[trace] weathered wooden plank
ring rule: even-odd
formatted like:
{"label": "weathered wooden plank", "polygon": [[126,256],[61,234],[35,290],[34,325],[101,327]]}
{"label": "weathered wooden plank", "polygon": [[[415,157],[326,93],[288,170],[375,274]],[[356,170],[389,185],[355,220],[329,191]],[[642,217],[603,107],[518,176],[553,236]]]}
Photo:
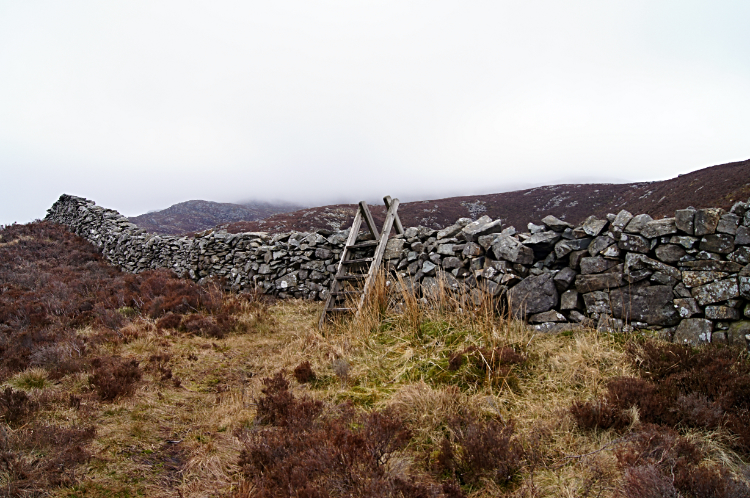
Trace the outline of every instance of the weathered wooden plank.
{"label": "weathered wooden plank", "polygon": [[360,313],[368,293],[373,286],[376,278],[377,273],[381,265],[388,240],[395,218],[399,203],[399,199],[393,199],[390,204],[389,208],[387,212],[381,236],[373,258],[373,262],[368,273],[365,283],[362,296],[359,303],[357,311],[357,316]]}
{"label": "weathered wooden plank", "polygon": [[362,214],[367,225],[369,229],[374,236],[375,240],[379,240],[380,236],[376,225],[367,205],[365,201],[359,201],[359,210]]}
{"label": "weathered wooden plank", "polygon": [[[356,241],[362,221],[362,216],[359,208],[354,219],[338,266],[336,276],[343,275],[345,266],[344,262],[348,259],[349,253],[348,247],[356,244]],[[318,325],[321,330],[325,323],[326,311],[329,307],[336,293],[339,289],[339,282],[337,278],[334,278],[322,313]]]}
{"label": "weathered wooden plank", "polygon": [[[399,216],[396,211],[395,216],[394,225],[398,234],[404,234],[404,230]],[[386,196],[383,199],[387,210],[391,208],[390,207],[392,200],[391,196]]]}

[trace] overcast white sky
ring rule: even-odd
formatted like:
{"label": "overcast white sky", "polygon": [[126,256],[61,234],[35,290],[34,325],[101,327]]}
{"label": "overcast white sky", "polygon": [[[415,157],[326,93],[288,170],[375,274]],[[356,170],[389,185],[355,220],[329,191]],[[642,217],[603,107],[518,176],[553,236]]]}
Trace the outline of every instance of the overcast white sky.
{"label": "overcast white sky", "polygon": [[495,192],[552,183],[588,181],[639,181],[665,179],[706,166],[750,158],[750,1],[734,1],[425,1],[89,1],[0,0],[0,225],[40,218],[61,193],[80,195],[132,216],[190,199],[232,202],[250,199],[277,199],[310,204],[376,199],[387,193],[405,200]]}

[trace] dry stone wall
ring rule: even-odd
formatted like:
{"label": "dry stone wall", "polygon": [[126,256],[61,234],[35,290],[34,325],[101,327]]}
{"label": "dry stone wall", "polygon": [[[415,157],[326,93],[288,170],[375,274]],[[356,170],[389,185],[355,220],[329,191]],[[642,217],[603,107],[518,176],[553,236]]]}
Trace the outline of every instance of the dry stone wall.
{"label": "dry stone wall", "polygon": [[[664,338],[689,344],[717,341],[747,345],[750,340],[750,202],[735,204],[729,213],[719,208],[678,210],[672,218],[653,220],[650,216],[622,211],[602,219],[590,217],[576,227],[549,214],[540,225],[529,224],[524,234],[484,215],[476,220],[464,218],[441,230],[413,226],[389,241],[385,256],[386,268],[403,276],[406,283],[426,295],[438,287],[440,278],[449,289],[491,293],[515,315],[543,332],[588,325],[610,330],[657,329]],[[96,245],[110,262],[131,273],[154,268],[169,268],[181,276],[198,281],[208,277],[223,277],[234,290],[255,288],[282,298],[326,299],[348,231],[291,232],[278,234],[205,232],[193,238],[155,235],[141,230],[116,211],[100,207],[85,198],[63,195],[48,211],[47,220],[67,225],[71,230]]]}

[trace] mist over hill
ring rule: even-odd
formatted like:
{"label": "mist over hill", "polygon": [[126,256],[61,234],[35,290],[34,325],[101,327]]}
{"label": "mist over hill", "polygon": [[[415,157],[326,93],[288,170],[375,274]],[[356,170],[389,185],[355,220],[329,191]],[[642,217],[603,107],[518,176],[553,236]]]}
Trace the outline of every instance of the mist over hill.
{"label": "mist over hill", "polygon": [[[691,205],[697,208],[714,206],[729,209],[734,202],[750,198],[750,160],[708,167],[664,181],[627,183],[587,183],[552,185],[500,193],[403,202],[398,213],[405,226],[445,227],[462,217],[477,218],[484,215],[503,220],[504,224],[522,229],[530,222],[539,223],[548,213],[574,224],[579,223],[592,214],[600,217],[626,209],[634,213],[646,213],[656,218],[671,215],[675,210]],[[148,231],[162,234],[183,235],[219,226],[232,233],[251,231],[279,232],[292,230],[307,231],[321,229],[336,230],[346,228],[351,224],[355,211],[355,204],[337,204],[307,208],[282,201],[272,202],[249,201],[244,203],[222,203],[200,200],[192,200],[174,205],[166,209],[130,218],[133,223]],[[382,203],[372,203],[373,216],[382,222],[384,211]]]}

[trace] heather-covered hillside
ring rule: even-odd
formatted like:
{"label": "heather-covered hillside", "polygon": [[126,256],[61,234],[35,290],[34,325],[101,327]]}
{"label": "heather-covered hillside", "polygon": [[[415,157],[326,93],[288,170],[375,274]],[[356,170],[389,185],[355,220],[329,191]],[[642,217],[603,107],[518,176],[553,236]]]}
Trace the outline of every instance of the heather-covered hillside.
{"label": "heather-covered hillside", "polygon": [[139,227],[148,231],[160,234],[179,235],[204,230],[219,225],[232,222],[260,220],[276,214],[299,210],[301,206],[285,203],[250,202],[243,204],[222,203],[199,200],[192,200],[173,205],[166,209],[133,217],[129,220]]}
{"label": "heather-covered hillside", "polygon": [[[656,218],[672,216],[675,211],[691,205],[696,208],[719,207],[727,210],[737,201],[750,198],[750,160],[705,168],[664,181],[623,184],[584,184],[554,185],[504,193],[458,197],[402,203],[399,208],[399,215],[405,226],[424,226],[436,229],[451,225],[460,217],[476,218],[483,215],[502,220],[504,225],[524,230],[529,222],[538,224],[548,213],[576,225],[592,214],[603,219],[607,213],[616,213],[623,209],[636,213],[644,213]],[[275,232],[294,230],[303,231],[345,228],[351,224],[355,211],[355,205],[332,205],[273,215],[262,220],[234,222],[225,226],[230,233],[262,231]],[[385,213],[381,204],[373,207],[373,215],[380,220]]]}

